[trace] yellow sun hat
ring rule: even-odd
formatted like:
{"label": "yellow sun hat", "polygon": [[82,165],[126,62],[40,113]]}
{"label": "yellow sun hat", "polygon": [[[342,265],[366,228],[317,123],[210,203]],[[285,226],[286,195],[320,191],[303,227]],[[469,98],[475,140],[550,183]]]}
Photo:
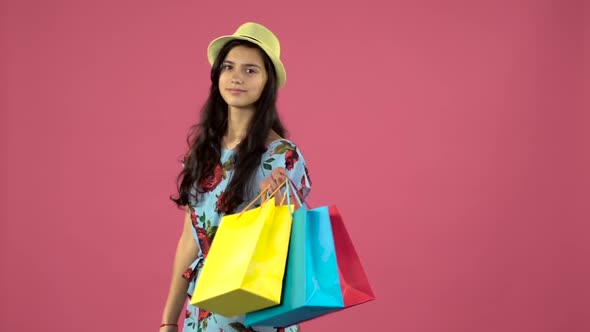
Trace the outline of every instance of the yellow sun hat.
{"label": "yellow sun hat", "polygon": [[208,60],[212,66],[219,52],[227,42],[237,39],[248,41],[260,47],[268,56],[274,65],[277,78],[277,86],[280,88],[286,83],[286,71],[280,59],[280,42],[273,32],[261,24],[250,22],[242,24],[232,35],[227,35],[216,38],[208,45]]}

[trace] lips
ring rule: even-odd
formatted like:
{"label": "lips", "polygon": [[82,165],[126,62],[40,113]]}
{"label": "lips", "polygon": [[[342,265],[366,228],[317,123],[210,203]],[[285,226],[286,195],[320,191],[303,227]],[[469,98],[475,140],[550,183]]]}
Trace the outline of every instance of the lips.
{"label": "lips", "polygon": [[228,88],[227,91],[231,93],[242,93],[246,92],[245,90],[232,88]]}

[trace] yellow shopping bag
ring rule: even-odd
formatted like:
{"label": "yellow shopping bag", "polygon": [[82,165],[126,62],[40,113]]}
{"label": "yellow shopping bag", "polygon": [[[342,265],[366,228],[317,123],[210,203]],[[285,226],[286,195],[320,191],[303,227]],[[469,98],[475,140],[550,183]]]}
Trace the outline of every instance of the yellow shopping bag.
{"label": "yellow shopping bag", "polygon": [[[222,316],[229,317],[263,309],[280,304],[291,230],[292,218],[288,205],[275,205],[275,197],[271,197],[259,207],[249,210],[247,206],[241,213],[224,216],[221,221],[196,284],[191,300],[191,304]],[[268,191],[264,190],[249,206]]]}

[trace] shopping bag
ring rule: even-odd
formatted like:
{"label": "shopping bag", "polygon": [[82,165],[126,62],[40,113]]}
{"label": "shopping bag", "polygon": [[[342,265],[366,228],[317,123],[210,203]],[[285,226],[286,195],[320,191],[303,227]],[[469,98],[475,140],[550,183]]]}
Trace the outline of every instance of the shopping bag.
{"label": "shopping bag", "polygon": [[[322,316],[326,314],[368,302],[375,299],[370,283],[338,209],[334,204],[311,209],[298,200],[300,208],[294,212],[290,246],[282,301],[280,305],[246,314],[246,326],[260,325],[265,326],[284,327],[299,323]],[[322,248],[324,254],[330,251],[327,239],[321,235],[326,234],[328,221],[330,226],[337,264],[335,266],[330,263],[329,255],[313,255],[313,250],[308,248],[313,247],[312,243],[323,243],[315,248]],[[333,275],[329,270],[336,268],[338,272],[338,282],[328,283],[326,279],[318,278],[318,274]],[[313,233],[310,228],[301,227],[306,224],[314,224],[318,226],[318,231]],[[300,234],[307,235],[302,241]],[[323,232],[319,230],[319,226],[323,226]],[[336,283],[337,290],[331,288]],[[338,298],[336,294],[340,294],[341,303]],[[314,256],[308,257],[308,252]]]}
{"label": "shopping bag", "polygon": [[266,308],[280,303],[292,221],[290,210],[294,208],[284,205],[276,206],[274,196],[262,203],[258,208],[247,209],[266,192],[264,191],[240,213],[223,216],[197,281],[191,300],[191,304],[217,314],[228,317]]}
{"label": "shopping bag", "polygon": [[344,223],[342,216],[335,205],[324,207],[328,209],[333,234],[340,277],[340,282],[344,303],[344,307],[347,308],[370,301],[374,300],[375,296],[371,287],[369,280]]}
{"label": "shopping bag", "polygon": [[[340,309],[344,307],[341,289],[334,242],[329,210],[325,207],[310,210],[303,204],[295,193],[300,207],[293,214],[293,218],[286,271],[285,275],[282,300],[280,305],[246,314],[245,322],[246,326],[262,326],[285,327],[304,321],[309,320]],[[288,182],[286,196],[295,191]]]}

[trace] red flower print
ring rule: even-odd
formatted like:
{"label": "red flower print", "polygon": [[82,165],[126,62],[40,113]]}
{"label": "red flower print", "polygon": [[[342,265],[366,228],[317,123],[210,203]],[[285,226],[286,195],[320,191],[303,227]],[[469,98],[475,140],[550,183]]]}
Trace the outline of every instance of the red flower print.
{"label": "red flower print", "polygon": [[193,277],[195,272],[193,269],[189,268],[183,273],[182,277],[185,279],[191,281]]}
{"label": "red flower print", "polygon": [[198,321],[201,321],[211,316],[211,312],[208,311],[203,309],[199,308]]}
{"label": "red flower print", "polygon": [[185,319],[190,317],[191,316],[191,312],[189,310],[185,310]]}
{"label": "red flower print", "polygon": [[222,192],[218,197],[218,199],[216,203],[216,208],[217,212],[223,212],[222,209],[222,208],[224,204],[225,196],[225,192]]}
{"label": "red flower print", "polygon": [[304,168],[305,174],[309,183],[308,184],[310,187],[312,184],[312,183],[309,173],[307,166],[304,166]]}
{"label": "red flower print", "polygon": [[201,177],[200,185],[203,190],[207,192],[214,190],[221,181],[222,179],[223,171],[222,166],[218,164],[215,168],[213,172],[213,174],[209,174],[209,175],[202,178]]}
{"label": "red flower print", "polygon": [[188,208],[190,209],[191,219],[192,224],[196,229],[198,226],[198,218],[196,214],[196,212],[194,208]]}
{"label": "red flower print", "polygon": [[293,150],[288,150],[285,154],[285,168],[288,170],[292,170],[295,164],[299,159],[299,155],[298,155],[297,151]]}
{"label": "red flower print", "polygon": [[284,332],[285,331],[284,328],[277,328],[277,332]]}
{"label": "red flower print", "polygon": [[197,235],[203,256],[205,259],[207,255],[211,244],[211,241],[207,232],[205,228],[198,227],[196,230]]}

